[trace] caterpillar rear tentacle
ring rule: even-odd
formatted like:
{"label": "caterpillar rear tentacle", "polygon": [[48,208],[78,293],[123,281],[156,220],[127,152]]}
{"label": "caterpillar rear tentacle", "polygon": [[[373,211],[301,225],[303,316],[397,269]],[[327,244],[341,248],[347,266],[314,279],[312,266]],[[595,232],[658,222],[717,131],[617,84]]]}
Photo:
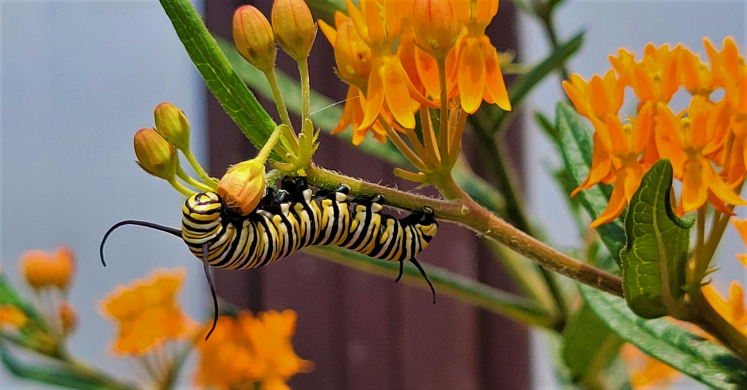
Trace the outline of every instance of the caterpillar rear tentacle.
{"label": "caterpillar rear tentacle", "polygon": [[251,269],[266,265],[310,245],[336,245],[377,259],[400,262],[399,274],[395,282],[402,278],[404,261],[411,261],[420,272],[431,289],[434,304],[436,300],[435,289],[416,257],[429,243],[436,233],[438,224],[431,208],[427,206],[421,211],[400,219],[381,213],[385,200],[383,196],[377,194],[367,199],[358,199],[348,202],[349,187],[343,183],[334,191],[320,190],[313,194],[305,179],[285,177],[279,189],[268,188],[257,209],[248,215],[242,216],[230,211],[215,192],[198,193],[188,198],[182,208],[182,230],[140,221],[123,221],[110,228],[105,235],[100,248],[101,259],[104,264],[103,248],[108,236],[118,227],[129,224],[149,227],[181,237],[195,257],[203,261],[215,308],[213,327],[208,334],[212,333],[217,321],[217,299],[209,271],[210,266],[229,269]]}

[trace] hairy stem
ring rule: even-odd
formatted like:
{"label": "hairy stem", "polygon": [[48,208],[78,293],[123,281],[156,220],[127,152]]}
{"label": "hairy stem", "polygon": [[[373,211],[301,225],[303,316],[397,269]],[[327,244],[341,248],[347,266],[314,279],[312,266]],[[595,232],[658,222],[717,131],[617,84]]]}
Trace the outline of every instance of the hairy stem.
{"label": "hairy stem", "polygon": [[310,118],[310,85],[308,63],[307,59],[298,62],[299,71],[300,75],[300,81],[302,89],[302,121],[304,122]]}
{"label": "hairy stem", "polygon": [[435,211],[437,218],[458,223],[503,245],[535,261],[546,268],[603,291],[622,297],[622,282],[621,278],[590,266],[558,251],[519,230],[476,203],[459,188],[450,177],[438,186],[444,195],[454,198],[459,198],[458,202],[439,200],[404,192],[344,176],[312,165],[307,168],[307,178],[310,183],[320,188],[335,189],[341,182],[350,186],[352,195],[361,197],[382,194],[390,206],[406,210],[415,211],[422,210],[424,206],[430,206]]}
{"label": "hairy stem", "polygon": [[264,73],[271,88],[274,100],[276,104],[278,112],[281,118],[282,123],[288,127],[284,130],[285,134],[285,137],[290,144],[291,150],[285,152],[296,152],[300,149],[295,134],[289,115],[277,82],[274,67],[268,71]]}

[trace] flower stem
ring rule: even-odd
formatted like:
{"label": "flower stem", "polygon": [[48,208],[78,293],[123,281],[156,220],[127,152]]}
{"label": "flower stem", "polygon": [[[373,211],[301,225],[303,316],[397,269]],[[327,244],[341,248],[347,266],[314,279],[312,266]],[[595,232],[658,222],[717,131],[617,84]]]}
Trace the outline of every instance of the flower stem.
{"label": "flower stem", "polygon": [[583,263],[554,249],[512,226],[475,202],[458,187],[450,176],[437,186],[444,195],[460,200],[457,202],[435,199],[408,193],[344,176],[312,165],[307,168],[307,181],[320,188],[333,189],[343,182],[350,187],[352,195],[361,197],[382,194],[386,199],[389,206],[412,211],[422,210],[424,206],[430,206],[435,211],[437,218],[458,223],[531,259],[546,268],[593,287],[622,297],[622,282],[621,278]]}
{"label": "flower stem", "polygon": [[258,154],[256,158],[260,161],[265,162],[269,157],[271,153],[278,141],[280,136],[284,131],[287,127],[285,124],[276,127],[271,136],[262,148]]}
{"label": "flower stem", "polygon": [[450,166],[449,155],[449,142],[450,140],[448,124],[448,97],[446,74],[446,59],[445,57],[437,59],[437,64],[440,86],[440,131],[438,140],[439,144],[439,149],[441,157],[442,166],[446,167]]}
{"label": "flower stem", "polygon": [[379,118],[379,122],[384,128],[387,134],[394,144],[400,151],[417,169],[422,171],[425,170],[425,164],[404,142],[391,126],[387,124],[385,120]]}
{"label": "flower stem", "polygon": [[189,197],[195,194],[196,192],[186,187],[180,182],[178,181],[176,176],[167,181],[172,185],[172,187],[182,194],[188,197]]}
{"label": "flower stem", "polygon": [[302,124],[308,119],[310,119],[310,82],[309,75],[308,62],[305,57],[302,61],[298,61],[298,64],[300,76],[300,81],[302,89]]}
{"label": "flower stem", "polygon": [[291,151],[293,154],[297,154],[299,147],[287,109],[281,94],[277,81],[274,68],[271,68],[270,70],[264,73],[270,85],[272,92],[282,123],[288,127],[284,131],[288,142],[290,143]]}
{"label": "flower stem", "polygon": [[198,176],[203,182],[209,186],[212,185],[209,183],[214,183],[216,182],[203,168],[192,153],[191,150],[181,150],[187,160]]}
{"label": "flower stem", "polygon": [[[190,176],[185,172],[181,166],[181,164],[177,163],[177,176],[187,183],[189,185],[201,191],[215,191],[216,187],[210,187],[207,183],[203,183],[195,179]],[[208,183],[216,184],[212,180]]]}

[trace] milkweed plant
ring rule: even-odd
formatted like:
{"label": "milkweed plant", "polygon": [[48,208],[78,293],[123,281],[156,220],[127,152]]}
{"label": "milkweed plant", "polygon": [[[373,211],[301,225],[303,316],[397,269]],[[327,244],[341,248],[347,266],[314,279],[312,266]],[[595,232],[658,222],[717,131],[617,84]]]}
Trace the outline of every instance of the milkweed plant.
{"label": "milkweed plant", "polygon": [[[403,282],[420,286],[544,331],[551,345],[557,380],[569,388],[597,389],[642,388],[671,383],[686,375],[712,388],[747,388],[747,313],[741,283],[735,279],[726,293],[713,288],[714,258],[726,229],[735,229],[747,244],[747,221],[736,219],[735,208],[747,204],[740,194],[747,171],[747,66],[733,38],[719,43],[704,37],[705,58],[681,44],[650,44],[609,54],[610,67],[587,79],[569,72],[567,62],[583,44],[583,32],[566,41],[557,37],[553,20],[562,0],[514,1],[547,30],[552,50],[546,58],[534,65],[513,63],[513,54],[498,52],[485,31],[498,12],[498,0],[366,0],[338,2],[275,0],[269,19],[250,4],[236,9],[233,19],[233,44],[210,35],[188,0],[159,0],[183,45],[212,93],[259,151],[256,158],[237,162],[218,178],[210,176],[191,152],[188,115],[168,102],[155,107],[154,125],[134,133],[134,148],[139,166],[190,199],[185,208],[183,238],[207,269],[228,252],[221,232],[199,241],[210,210],[199,194],[246,224],[255,215],[269,215],[278,229],[265,228],[260,246],[280,251],[269,262],[309,244],[310,231],[338,224],[361,240],[360,245],[310,246],[304,250],[339,264],[388,277],[400,272]],[[68,388],[173,388],[190,353],[199,356],[192,383],[204,389],[286,389],[292,376],[313,371],[313,363],[296,356],[291,342],[297,319],[294,311],[238,312],[202,322],[187,317],[177,301],[186,271],[159,269],[143,279],[116,288],[99,302],[99,312],[113,323],[110,353],[129,360],[143,375],[124,379],[99,371],[73,357],[65,346],[77,327],[76,309],[66,300],[76,266],[73,250],[61,247],[54,252],[28,251],[20,259],[24,280],[34,294],[27,296],[0,276],[0,359],[11,373],[24,378]],[[500,140],[514,113],[537,84],[552,73],[559,74],[568,100],[557,103],[554,121],[540,112],[533,117],[562,157],[562,167],[554,174],[583,237],[578,248],[559,250],[548,243],[541,227],[528,217]],[[431,218],[475,231],[489,245],[519,287],[519,293],[509,293],[435,266],[372,253],[397,235],[414,255],[437,237],[433,226],[427,239],[415,219]],[[324,146],[320,131],[338,134],[353,143],[361,157],[389,162],[400,179],[437,190],[438,197],[368,182],[316,165],[313,153]],[[313,45],[332,45],[336,66],[328,74],[349,86],[343,109],[310,88],[308,59]],[[463,139],[467,132],[482,144],[489,182],[475,174],[464,156]],[[304,196],[307,185],[317,189],[319,215],[309,210],[318,203],[294,200],[292,212],[277,185],[282,176],[284,185],[303,186],[294,197]],[[278,46],[298,64],[299,82],[275,67]],[[396,220],[379,213],[381,206],[411,212],[416,218]],[[275,102],[279,118],[271,118],[256,100],[254,92]],[[689,103],[682,111],[670,104],[675,95],[687,96]],[[44,359],[30,366],[18,354],[36,355]],[[280,227],[289,216],[299,220],[290,230]],[[357,211],[348,212],[343,200],[349,198]],[[747,267],[747,254],[736,254],[736,259]],[[508,72],[516,75],[507,88],[504,77]],[[316,42],[319,29],[327,42]],[[363,220],[363,214],[383,222]]]}

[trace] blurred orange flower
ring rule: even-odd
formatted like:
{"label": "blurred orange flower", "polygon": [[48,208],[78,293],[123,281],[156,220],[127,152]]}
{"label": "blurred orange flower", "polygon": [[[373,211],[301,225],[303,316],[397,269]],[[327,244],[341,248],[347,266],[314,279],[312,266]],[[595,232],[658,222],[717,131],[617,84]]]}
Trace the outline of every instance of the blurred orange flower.
{"label": "blurred orange flower", "polygon": [[730,285],[728,298],[724,299],[714,287],[710,284],[703,287],[702,292],[708,301],[721,316],[743,334],[747,336],[747,311],[744,304],[744,292],[740,283],[735,280]]}
{"label": "blurred orange flower", "polygon": [[11,305],[0,305],[0,329],[4,326],[8,326],[14,328],[20,328],[26,325],[28,318],[22,310],[15,306]]}
{"label": "blurred orange flower", "polygon": [[681,375],[678,371],[662,362],[654,358],[647,355],[631,344],[625,344],[621,350],[621,355],[623,359],[629,367],[631,387],[635,390],[642,390],[660,386],[665,386],[675,381]]}
{"label": "blurred orange flower", "polygon": [[282,390],[289,389],[285,382],[296,373],[309,372],[313,369],[313,363],[299,358],[294,351],[290,340],[294,333],[297,317],[293,310],[286,310],[281,313],[273,311],[261,313],[256,317],[246,311],[239,314],[238,318],[220,317],[215,330],[208,341],[199,339],[197,347],[201,354],[195,380],[197,386],[213,386],[219,389],[241,388],[260,381],[264,390]]}
{"label": "blurred orange flower", "polygon": [[67,247],[59,247],[51,255],[47,252],[42,250],[32,250],[24,252],[20,258],[22,272],[28,284],[35,289],[39,289],[49,287],[56,287],[62,290],[66,290],[70,282],[75,271],[75,255],[71,248]]}
{"label": "blurred orange flower", "polygon": [[118,326],[117,338],[113,345],[113,353],[117,355],[141,355],[146,353],[170,339],[185,338],[190,336],[197,325],[182,310],[177,301],[177,294],[180,289],[185,273],[184,269],[179,268],[171,271],[163,269],[155,270],[147,280],[137,280],[129,286],[120,286],[102,302],[102,314],[114,320]]}

